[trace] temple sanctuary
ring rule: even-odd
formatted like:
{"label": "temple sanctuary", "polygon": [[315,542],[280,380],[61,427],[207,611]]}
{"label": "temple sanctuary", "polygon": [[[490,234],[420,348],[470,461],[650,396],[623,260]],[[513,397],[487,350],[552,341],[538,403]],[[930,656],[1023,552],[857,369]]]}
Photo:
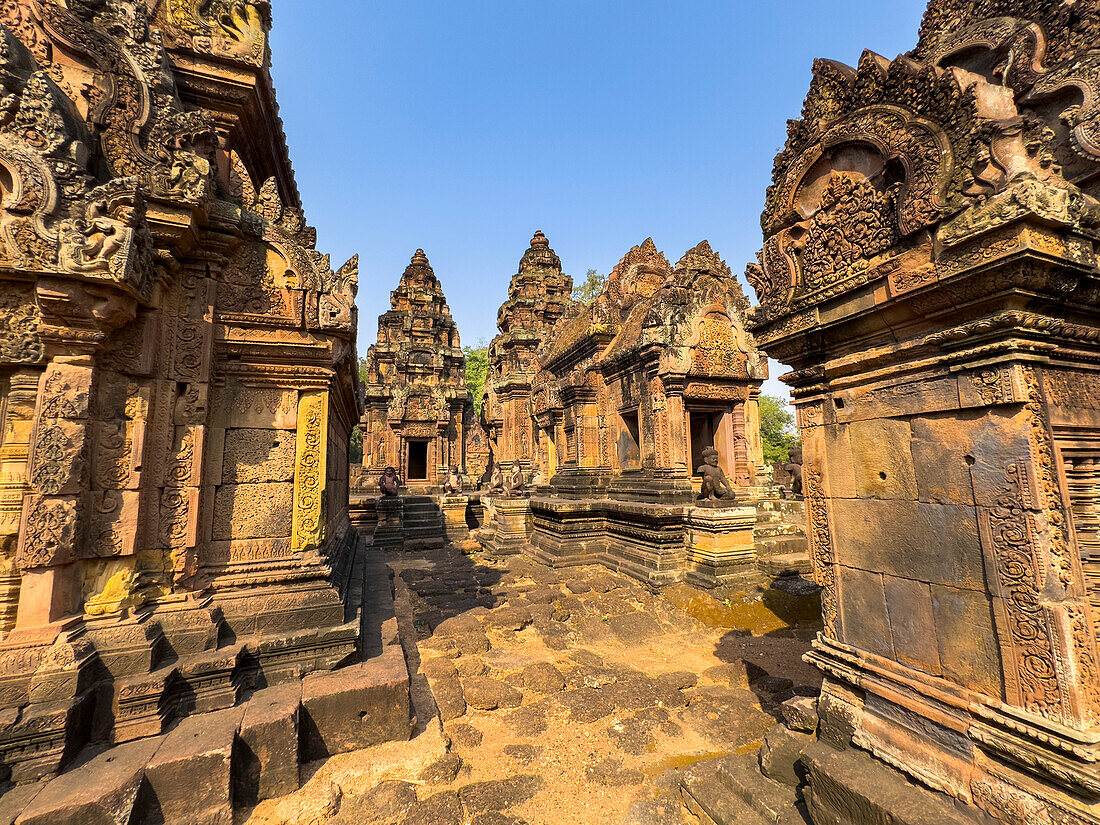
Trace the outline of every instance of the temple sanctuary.
{"label": "temple sanctuary", "polygon": [[493,459],[508,469],[517,461],[525,473],[536,471],[541,478],[548,479],[557,464],[551,440],[543,450],[540,442],[541,432],[536,426],[530,411],[536,376],[535,355],[561,317],[573,306],[571,277],[562,273],[561,262],[542,231],[536,231],[508,287],[508,299],[498,310],[498,333],[488,347],[489,371],[485,385],[481,416],[493,451]]}
{"label": "temple sanctuary", "polygon": [[[356,258],[334,271],[304,219],[269,75],[267,3],[34,1],[0,6],[0,83],[5,91],[0,127],[0,411],[0,782],[16,785],[4,808],[36,799],[19,821],[70,822],[74,788],[100,787],[63,777],[45,793],[36,782],[113,744],[126,789],[109,804],[129,823],[154,810],[163,822],[228,821],[231,770],[239,803],[298,788],[298,762],[409,734],[408,678],[399,646],[384,645],[379,627],[389,598],[348,519],[348,441],[361,412],[356,369]],[[372,691],[392,705],[363,724],[363,696]]]}
{"label": "temple sanctuary", "polygon": [[[757,407],[760,384],[767,376],[766,363],[745,332],[742,316],[749,306],[735,277],[705,241],[685,254],[674,268],[650,239],[630,250],[610,273],[603,291],[590,306],[574,306],[545,338],[538,352],[537,388],[531,402],[538,466],[548,481],[548,491],[531,499],[533,555],[554,566],[598,561],[654,583],[679,580],[689,570],[716,561],[691,543],[696,534],[739,534],[751,550],[752,517],[724,512],[734,502],[734,489],[752,487],[764,470]],[[718,451],[716,465],[730,486],[713,497],[727,499],[723,510],[690,507],[701,484],[708,448]]]}
{"label": "temple sanctuary", "polygon": [[475,419],[466,384],[465,361],[457,329],[439,282],[424,252],[417,249],[391,296],[391,309],[378,318],[378,340],[368,348],[366,359],[365,409],[362,420],[364,452],[363,477],[374,478],[392,466],[405,484],[422,491],[441,492],[450,467],[473,471],[476,481],[483,475],[489,447]]}

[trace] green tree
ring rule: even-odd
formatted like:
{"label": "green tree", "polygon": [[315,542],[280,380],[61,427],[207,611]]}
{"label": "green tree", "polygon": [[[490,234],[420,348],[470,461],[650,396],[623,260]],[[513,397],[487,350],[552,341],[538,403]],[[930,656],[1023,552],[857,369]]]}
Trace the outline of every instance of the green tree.
{"label": "green tree", "polygon": [[352,429],[349,441],[348,459],[350,464],[357,464],[362,463],[363,457],[363,445],[362,430],[357,426]]}
{"label": "green tree", "polygon": [[789,449],[800,442],[794,427],[795,421],[786,399],[762,394],[759,400],[760,419],[764,458],[766,463],[785,463],[790,459]]}
{"label": "green tree", "polygon": [[482,395],[488,372],[489,365],[488,358],[488,350],[483,339],[479,339],[476,346],[464,346],[466,383],[473,402],[475,413],[480,414],[482,403]]}
{"label": "green tree", "polygon": [[606,283],[606,276],[599,273],[594,269],[588,269],[584,281],[579,285],[574,287],[572,294],[572,298],[577,301],[587,304],[592,304],[601,293]]}
{"label": "green tree", "polygon": [[369,375],[366,357],[360,357],[358,363],[359,376],[360,382],[364,384],[368,383]]}

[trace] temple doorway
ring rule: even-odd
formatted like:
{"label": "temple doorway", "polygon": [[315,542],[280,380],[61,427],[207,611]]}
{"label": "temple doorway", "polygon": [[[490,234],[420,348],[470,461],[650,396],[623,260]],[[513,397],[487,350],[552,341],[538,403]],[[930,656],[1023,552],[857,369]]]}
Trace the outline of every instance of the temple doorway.
{"label": "temple doorway", "polygon": [[[735,413],[727,407],[723,408],[709,407],[688,410],[688,417],[691,463],[690,472],[698,479],[697,470],[704,463],[703,452],[708,446],[717,449],[719,453],[719,465],[731,481],[738,477],[735,471],[738,465],[738,458],[735,447]],[[743,454],[739,460],[744,461]]]}
{"label": "temple doorway", "polygon": [[722,412],[690,412],[690,420],[691,472],[694,476],[698,469],[703,463],[703,453],[704,449],[715,446],[715,436],[721,424]]}
{"label": "temple doorway", "polygon": [[410,439],[407,443],[407,481],[428,480],[428,463],[427,459],[428,449],[428,439]]}

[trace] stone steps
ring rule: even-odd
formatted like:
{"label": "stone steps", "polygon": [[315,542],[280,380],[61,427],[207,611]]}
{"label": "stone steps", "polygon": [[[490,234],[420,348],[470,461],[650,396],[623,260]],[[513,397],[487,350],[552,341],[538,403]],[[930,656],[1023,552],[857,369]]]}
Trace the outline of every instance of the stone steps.
{"label": "stone steps", "polygon": [[234,809],[297,790],[300,764],[387,741],[408,739],[411,731],[410,679],[398,633],[390,574],[380,553],[368,552],[365,559],[357,560],[350,592],[362,594],[363,652],[360,660],[335,670],[319,672],[257,691],[243,704],[183,718],[172,730],[107,749],[85,748],[71,768],[52,780],[17,787],[0,796],[0,825],[82,825],[93,822],[137,825],[229,823]]}
{"label": "stone steps", "polygon": [[796,534],[788,534],[758,539],[755,543],[758,556],[784,555],[794,553],[806,554],[808,550],[808,543],[806,535]]}
{"label": "stone steps", "polygon": [[403,532],[406,549],[416,549],[434,547],[442,547],[445,543],[443,514],[435,499],[429,496],[405,496],[404,501]]}
{"label": "stone steps", "polygon": [[681,779],[681,798],[686,809],[707,825],[806,825],[809,821],[804,812],[798,791],[767,778],[759,771],[757,753],[732,755],[699,763],[686,771]]}
{"label": "stone steps", "polygon": [[800,552],[760,556],[758,560],[758,566],[762,573],[773,579],[797,574],[809,578],[812,571],[811,563],[805,549]]}

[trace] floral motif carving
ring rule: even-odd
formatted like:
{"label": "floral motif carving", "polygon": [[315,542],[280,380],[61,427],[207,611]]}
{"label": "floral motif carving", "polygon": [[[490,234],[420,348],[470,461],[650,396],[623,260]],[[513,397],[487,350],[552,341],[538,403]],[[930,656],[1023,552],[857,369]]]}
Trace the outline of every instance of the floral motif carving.
{"label": "floral motif carving", "polygon": [[822,195],[820,210],[811,222],[801,252],[801,289],[810,290],[844,277],[854,266],[889,248],[897,237],[892,218],[894,208],[892,194],[880,192],[866,179],[833,173]]}
{"label": "floral motif carving", "polygon": [[294,501],[294,547],[305,549],[317,546],[322,538],[322,498],[325,485],[326,415],[326,395],[309,392],[303,395],[299,403],[297,453],[296,457]]}
{"label": "floral motif carving", "polygon": [[64,564],[74,559],[79,510],[75,499],[34,496],[30,504],[26,522],[26,529],[20,533],[20,544],[17,551],[16,560],[21,570]]}
{"label": "floral motif carving", "polygon": [[834,640],[838,638],[838,599],[835,562],[829,523],[827,502],[825,498],[821,471],[816,466],[806,465],[804,472],[804,490],[807,518],[810,555],[815,581],[822,589],[821,597],[825,636]]}

